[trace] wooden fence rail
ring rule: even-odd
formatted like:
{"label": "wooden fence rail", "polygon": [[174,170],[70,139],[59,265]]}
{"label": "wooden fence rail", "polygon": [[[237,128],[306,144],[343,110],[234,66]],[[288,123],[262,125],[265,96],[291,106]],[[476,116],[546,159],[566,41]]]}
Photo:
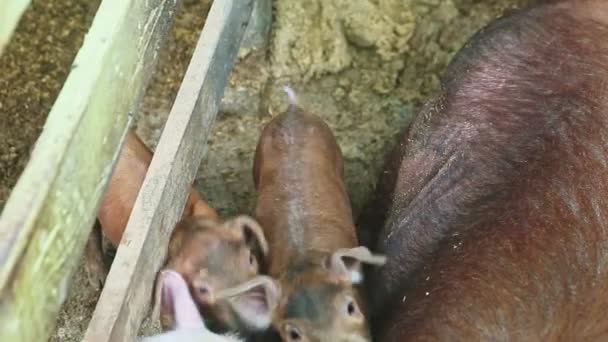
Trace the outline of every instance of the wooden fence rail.
{"label": "wooden fence rail", "polygon": [[47,119],[43,131],[36,144],[29,162],[12,192],[0,217],[0,341],[23,342],[46,341],[52,333],[58,312],[67,295],[70,281],[80,259],[103,193],[131,119],[130,113],[135,112],[155,63],[157,52],[167,32],[177,0],[103,0],[84,42],[73,63],[72,70]]}
{"label": "wooden fence rail", "polygon": [[132,341],[138,332],[140,324],[148,311],[155,277],[165,259],[170,233],[180,217],[186,200],[187,190],[191,185],[201,161],[207,140],[217,112],[232,67],[252,10],[252,0],[214,0],[184,79],[164,129],[137,199],[105,285],[84,339],[91,342]]}

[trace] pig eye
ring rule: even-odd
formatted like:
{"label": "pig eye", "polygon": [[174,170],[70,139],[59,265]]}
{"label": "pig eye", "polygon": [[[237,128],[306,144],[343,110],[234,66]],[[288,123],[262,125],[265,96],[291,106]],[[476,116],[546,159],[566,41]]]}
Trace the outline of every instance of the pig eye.
{"label": "pig eye", "polygon": [[290,324],[289,324],[285,327],[288,338],[292,341],[300,341],[302,338],[302,336],[298,329],[294,326]]}
{"label": "pig eye", "polygon": [[297,331],[293,330],[291,331],[290,332],[290,338],[293,340],[299,340],[301,337],[299,333]]}
{"label": "pig eye", "polygon": [[209,293],[209,291],[207,287],[205,286],[201,286],[199,287],[198,288],[198,292],[203,295],[205,295]]}
{"label": "pig eye", "polygon": [[351,302],[353,301],[349,302],[347,306],[347,310],[349,314],[349,315],[353,315],[354,314],[356,309],[355,310],[355,306],[353,302]]}
{"label": "pig eye", "polygon": [[346,308],[346,310],[349,316],[355,316],[358,312],[358,310],[357,305],[353,299],[349,297],[347,301]]}

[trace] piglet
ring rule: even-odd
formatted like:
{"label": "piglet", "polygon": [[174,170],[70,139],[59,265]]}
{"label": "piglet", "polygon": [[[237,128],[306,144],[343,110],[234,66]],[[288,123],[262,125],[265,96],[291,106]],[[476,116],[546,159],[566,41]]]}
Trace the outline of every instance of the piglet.
{"label": "piglet", "polygon": [[[259,275],[259,265],[268,253],[268,246],[261,227],[254,219],[242,215],[224,222],[199,216],[183,218],[177,225],[171,237],[166,268],[177,272],[184,278],[199,309],[204,316],[216,324],[215,328],[219,330],[239,331],[248,334],[265,330],[270,324],[267,313],[273,309],[280,290],[273,281],[264,281],[265,277]],[[229,297],[224,296],[227,289],[236,287],[249,281],[258,282],[258,286],[247,288]],[[170,320],[160,319],[165,327],[170,326]],[[162,288],[162,283],[157,285],[157,291]],[[161,318],[167,318],[161,311]],[[157,294],[157,305],[160,298]]]}
{"label": "piglet", "polygon": [[[136,199],[143,182],[152,158],[153,154],[135,133],[131,129],[127,135],[105,194],[98,212],[98,218],[105,236],[111,241],[114,246],[118,246],[132,210]],[[213,219],[219,219],[217,212],[208,205],[200,196],[196,190],[191,189],[184,211],[183,216],[201,216]]]}
{"label": "piglet", "polygon": [[384,257],[371,254],[367,248],[359,247],[353,223],[350,203],[343,179],[343,163],[341,151],[329,127],[317,116],[305,111],[298,106],[293,90],[286,88],[291,103],[286,112],[276,117],[264,128],[257,146],[253,169],[255,185],[258,193],[255,215],[263,228],[269,245],[268,274],[278,281],[283,294],[271,317],[273,326],[284,341],[369,341],[369,333],[362,300],[356,285],[362,282],[361,264],[383,265]]}
{"label": "piglet", "polygon": [[475,35],[455,57],[445,73],[439,95],[427,103],[403,137],[387,167],[375,197],[360,222],[374,237],[377,248],[388,256],[388,263],[374,273],[370,284],[374,318],[374,334],[377,341],[600,341],[608,339],[608,126],[608,0],[580,0],[576,1],[554,1],[497,20]]}
{"label": "piglet", "polygon": [[[153,154],[136,134],[133,130],[129,130],[122,147],[116,164],[98,211],[97,221],[89,238],[85,251],[85,266],[88,278],[92,286],[98,287],[102,285],[108,270],[103,260],[103,249],[102,244],[103,234],[107,237],[113,246],[118,246],[128,221],[129,217],[151,161]],[[195,190],[191,189],[183,214],[184,217],[193,216],[202,216],[215,220],[219,220],[218,213],[206,203]]]}

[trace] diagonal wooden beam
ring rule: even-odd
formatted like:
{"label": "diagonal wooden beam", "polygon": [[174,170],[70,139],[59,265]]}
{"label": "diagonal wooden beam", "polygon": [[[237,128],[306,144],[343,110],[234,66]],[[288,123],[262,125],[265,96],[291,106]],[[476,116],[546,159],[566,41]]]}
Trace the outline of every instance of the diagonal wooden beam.
{"label": "diagonal wooden beam", "polygon": [[90,342],[131,341],[136,337],[139,327],[149,308],[155,276],[165,260],[170,233],[180,217],[185,204],[187,194],[201,161],[208,137],[217,113],[221,99],[252,9],[252,0],[214,0],[187,71],[166,124],[140,192],[137,199],[105,285],[84,339]]}

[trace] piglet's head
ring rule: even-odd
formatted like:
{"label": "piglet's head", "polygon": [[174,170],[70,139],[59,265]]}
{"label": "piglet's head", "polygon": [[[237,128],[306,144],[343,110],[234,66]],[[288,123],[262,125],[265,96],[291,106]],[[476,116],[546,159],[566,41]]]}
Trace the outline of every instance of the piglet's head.
{"label": "piglet's head", "polygon": [[385,264],[385,256],[373,255],[365,246],[347,249],[340,249],[329,255],[325,255],[312,262],[308,260],[296,265],[282,280],[284,294],[273,320],[273,325],[280,335],[282,340],[287,342],[322,341],[370,341],[369,329],[359,293],[355,286],[363,282],[362,264],[381,265]]}
{"label": "piglet's head", "polygon": [[[170,270],[165,270],[160,272],[157,285],[161,309],[171,319],[172,323],[169,327],[170,331],[142,339],[141,342],[163,342],[178,341],[182,342],[191,341],[218,341],[235,342],[243,340],[231,334],[219,335],[213,333],[207,329],[192,297],[185,279],[177,272]],[[263,276],[258,276],[249,281],[235,287],[218,292],[218,296],[227,301],[236,310],[246,310],[238,314],[246,315],[268,317],[268,312],[274,308],[274,303],[260,301],[258,295],[266,296],[268,291],[277,291],[273,279]],[[268,292],[268,296],[278,296],[278,292]]]}
{"label": "piglet's head", "polygon": [[[175,229],[170,242],[167,268],[177,272],[186,280],[192,296],[204,318],[213,321],[221,329],[248,331],[265,329],[269,324],[247,314],[259,310],[264,310],[273,305],[271,296],[276,296],[278,289],[273,288],[274,282],[269,281],[260,281],[246,288],[241,287],[239,292],[231,291],[228,296],[224,291],[246,283],[258,276],[260,263],[268,252],[268,246],[261,228],[255,220],[246,216],[240,216],[222,223],[218,220],[201,217],[188,217],[179,222]],[[161,311],[161,321],[164,327],[172,325],[165,314]]]}

